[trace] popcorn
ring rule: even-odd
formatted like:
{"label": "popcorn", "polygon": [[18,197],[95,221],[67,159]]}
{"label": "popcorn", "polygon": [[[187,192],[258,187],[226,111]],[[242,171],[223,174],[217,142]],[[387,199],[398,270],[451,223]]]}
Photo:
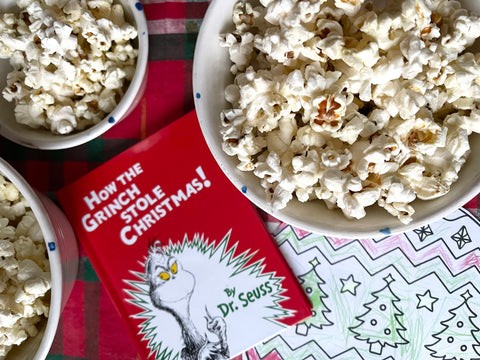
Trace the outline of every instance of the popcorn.
{"label": "popcorn", "polygon": [[468,48],[480,34],[480,18],[462,9],[458,0],[385,0],[385,6],[380,8],[370,0],[261,0],[258,7],[247,1],[238,1],[231,16],[236,29],[221,36],[221,45],[228,48],[232,65],[230,70],[236,79],[225,88],[225,98],[232,106],[221,113],[224,152],[239,159],[238,169],[253,172],[259,179],[274,210],[282,209],[295,197],[300,201],[323,200],[329,208],[340,208],[347,218],[360,219],[366,215],[366,208],[376,204],[404,223],[410,222],[415,211],[412,203],[416,199],[429,200],[446,194],[455,181],[470,151],[468,140],[470,134],[480,132],[480,54],[470,53]]}
{"label": "popcorn", "polygon": [[[126,21],[123,7],[108,0],[17,0],[17,4],[20,9],[19,15],[4,14],[0,20],[0,58],[9,58],[14,71],[7,76],[7,85],[3,91],[3,95],[6,100],[15,103],[15,114],[17,122],[35,128],[44,128],[56,134],[68,134],[94,125],[103,119],[118,103],[134,74],[138,51],[132,47],[132,42],[137,36],[137,30]],[[88,106],[80,105],[81,110],[74,104],[84,102],[84,98],[93,99],[98,103],[102,105],[93,109]]]}
{"label": "popcorn", "polygon": [[355,16],[356,14],[360,9],[365,0],[335,0],[335,6],[340,9],[343,9],[346,15],[351,16]]}
{"label": "popcorn", "polygon": [[[37,324],[49,315],[49,294],[51,287],[51,280],[49,262],[46,256],[46,247],[40,227],[24,198],[13,184],[0,175],[0,204],[3,211],[0,212],[0,359],[4,359],[13,346],[18,346],[29,337],[34,336],[38,333]],[[9,214],[9,219],[4,215]]]}
{"label": "popcorn", "polygon": [[426,155],[432,155],[439,148],[445,148],[447,128],[442,127],[435,122],[431,113],[429,113],[424,109],[423,111],[419,111],[416,117],[413,117],[406,120],[399,118],[392,119],[385,131],[401,146],[403,151],[410,153],[420,153]]}
{"label": "popcorn", "polygon": [[352,156],[351,152],[347,149],[343,149],[343,153],[333,149],[328,149],[328,146],[320,156],[321,162],[325,168],[336,168],[340,170],[344,170],[350,163]]}

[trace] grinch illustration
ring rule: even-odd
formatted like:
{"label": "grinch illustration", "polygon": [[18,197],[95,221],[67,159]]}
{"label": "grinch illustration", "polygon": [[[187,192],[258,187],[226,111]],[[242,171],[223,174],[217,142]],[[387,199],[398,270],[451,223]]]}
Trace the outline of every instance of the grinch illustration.
{"label": "grinch illustration", "polygon": [[174,257],[164,253],[160,242],[156,241],[149,249],[145,269],[151,302],[155,307],[172,315],[180,327],[184,343],[184,347],[181,352],[181,359],[186,360],[225,360],[229,358],[229,351],[226,336],[226,323],[222,317],[212,317],[206,308],[206,327],[208,331],[216,336],[219,340],[214,342],[208,339],[207,334],[202,335],[191,319],[190,312],[190,301],[195,288],[196,281],[194,275],[183,268],[181,263]]}

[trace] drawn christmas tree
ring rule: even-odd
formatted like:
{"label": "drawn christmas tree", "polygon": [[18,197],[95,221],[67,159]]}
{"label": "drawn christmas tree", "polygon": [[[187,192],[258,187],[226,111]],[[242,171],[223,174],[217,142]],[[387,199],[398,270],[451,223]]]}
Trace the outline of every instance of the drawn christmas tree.
{"label": "drawn christmas tree", "polygon": [[431,353],[434,358],[440,358],[446,360],[479,360],[479,357],[471,357],[476,355],[480,355],[479,350],[480,344],[478,338],[480,329],[471,320],[477,316],[469,306],[468,301],[472,296],[468,290],[462,295],[464,300],[459,306],[448,311],[453,315],[440,323],[444,326],[443,330],[433,335],[437,341],[430,345],[425,346]]}
{"label": "drawn christmas tree", "polygon": [[320,285],[325,285],[325,281],[318,275],[315,269],[319,262],[317,258],[316,258],[309,262],[313,266],[308,272],[302,275],[299,275],[299,281],[311,301],[313,307],[312,316],[300,324],[297,325],[297,333],[300,333],[304,335],[308,334],[308,330],[313,326],[321,330],[323,326],[328,326],[333,324],[326,316],[326,314],[332,311],[324,304],[324,299],[328,297],[322,289]]}
{"label": "drawn christmas tree", "polygon": [[366,312],[356,318],[360,323],[349,330],[354,333],[356,339],[366,341],[370,346],[369,351],[374,354],[382,354],[384,347],[388,345],[395,348],[399,345],[407,344],[409,342],[404,337],[403,332],[406,330],[402,323],[403,312],[398,308],[397,304],[400,300],[393,292],[390,285],[394,280],[390,274],[384,278],[386,286],[379,290],[372,293],[374,299],[370,302],[363,305],[367,310]]}

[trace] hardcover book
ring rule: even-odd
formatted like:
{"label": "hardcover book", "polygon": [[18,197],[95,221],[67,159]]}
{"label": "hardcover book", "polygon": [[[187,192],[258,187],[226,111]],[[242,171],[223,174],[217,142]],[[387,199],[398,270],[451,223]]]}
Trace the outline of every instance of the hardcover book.
{"label": "hardcover book", "polygon": [[80,242],[137,345],[141,359],[172,359],[199,360],[229,359],[290,326],[303,321],[311,315],[311,304],[252,204],[229,181],[216,163],[203,138],[195,112],[191,112],[58,191],[56,195],[74,228]]}

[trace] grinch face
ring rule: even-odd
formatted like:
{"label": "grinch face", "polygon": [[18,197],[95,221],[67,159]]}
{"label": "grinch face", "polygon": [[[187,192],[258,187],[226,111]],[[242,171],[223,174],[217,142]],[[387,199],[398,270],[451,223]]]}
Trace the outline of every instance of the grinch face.
{"label": "grinch face", "polygon": [[184,270],[180,262],[175,257],[166,255],[160,252],[150,253],[146,266],[146,271],[147,277],[150,287],[151,298],[155,305],[164,307],[169,303],[174,303],[191,296],[195,285],[195,280],[193,274],[188,271]]}

